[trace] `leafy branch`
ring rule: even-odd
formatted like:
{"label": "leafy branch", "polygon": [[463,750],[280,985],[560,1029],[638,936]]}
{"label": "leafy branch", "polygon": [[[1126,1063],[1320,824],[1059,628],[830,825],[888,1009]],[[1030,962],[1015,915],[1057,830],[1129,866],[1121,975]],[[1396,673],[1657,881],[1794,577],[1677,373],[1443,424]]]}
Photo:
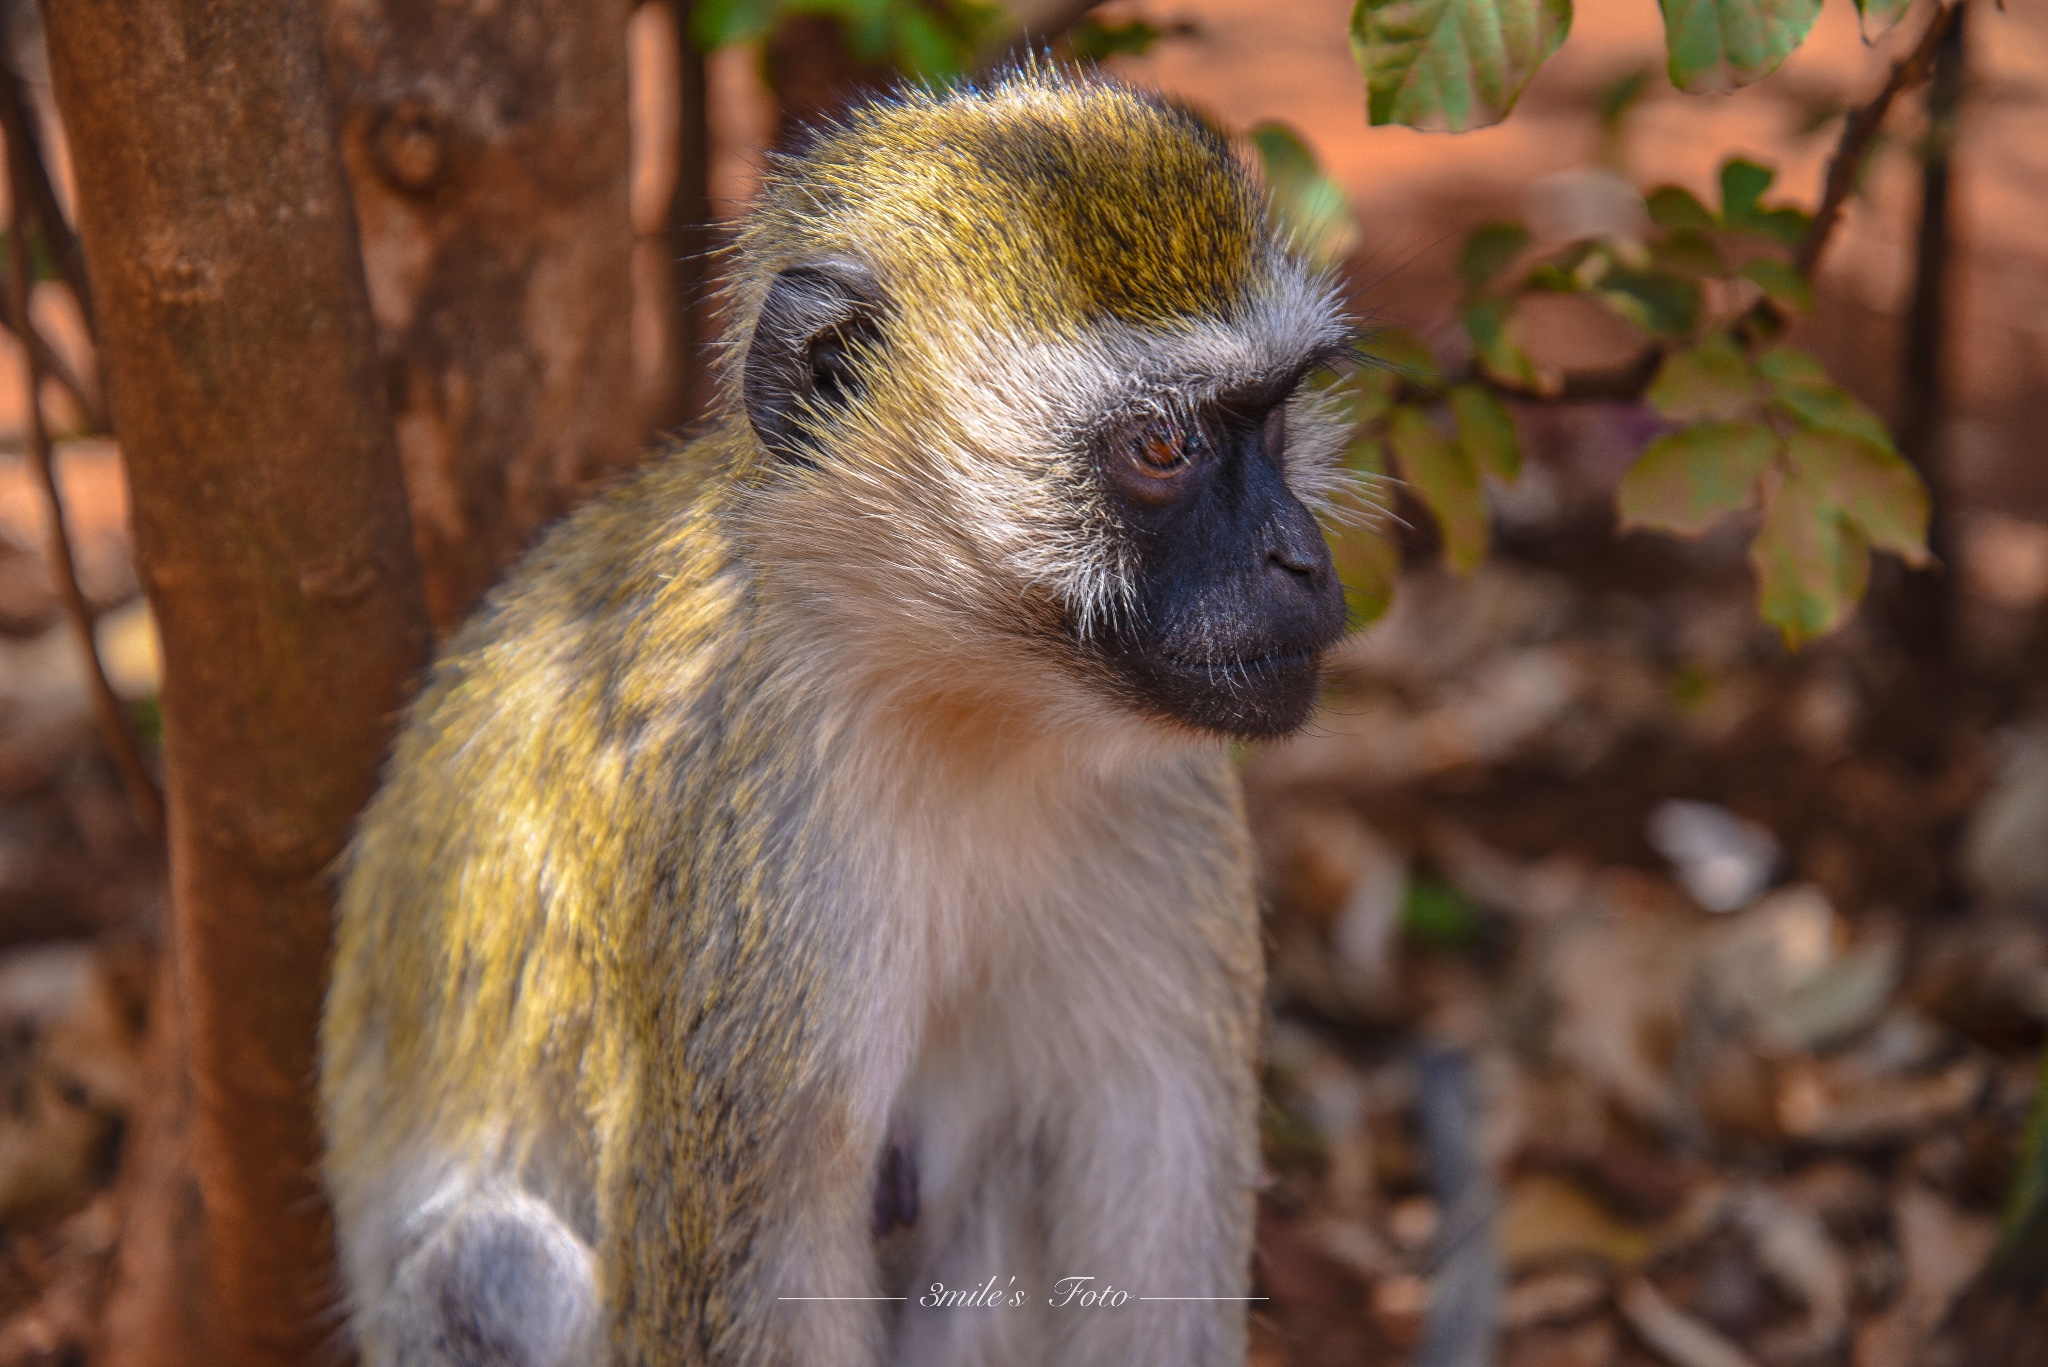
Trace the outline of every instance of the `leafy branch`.
{"label": "leafy branch", "polygon": [[[1634,205],[1600,233],[1528,260],[1531,236],[1519,223],[1485,225],[1467,240],[1458,263],[1465,290],[1457,320],[1470,344],[1470,365],[1449,375],[1417,337],[1397,329],[1379,334],[1366,347],[1378,364],[1345,385],[1360,430],[1349,461],[1368,480],[1398,474],[1436,520],[1449,566],[1468,573],[1488,552],[1485,480],[1513,481],[1520,462],[1508,401],[1645,400],[1668,424],[1622,481],[1619,510],[1624,525],[1696,536],[1729,515],[1752,511],[1759,521],[1749,554],[1759,582],[1759,612],[1794,646],[1836,627],[1864,593],[1873,549],[1926,566],[1929,494],[1875,414],[1831,382],[1815,359],[1777,341],[1791,316],[1813,308],[1813,275],[1893,101],[1925,76],[1956,12],[1942,8],[1872,98],[1847,116],[1816,213],[1765,200],[1776,173],[1741,157],[1723,163],[1716,208],[1676,185],[1636,196],[1617,180],[1601,190]],[[1353,21],[1353,44],[1368,80],[1370,120],[1450,130],[1499,119],[1570,22],[1569,0],[1360,0]],[[1669,71],[1682,90],[1722,88],[1767,75],[1804,36],[1818,4],[1761,5],[1745,0],[1665,0]],[[1556,373],[1534,363],[1519,341],[1519,302],[1537,293],[1572,293],[1623,317],[1647,335],[1636,358],[1610,370]],[[1336,257],[1354,226],[1328,209],[1334,187],[1302,146],[1263,130],[1254,133],[1278,214],[1300,240]],[[1349,544],[1379,537],[1341,536],[1354,610],[1369,620],[1390,597],[1397,567],[1393,553]],[[1903,4],[1863,0],[1865,19],[1895,20]]]}

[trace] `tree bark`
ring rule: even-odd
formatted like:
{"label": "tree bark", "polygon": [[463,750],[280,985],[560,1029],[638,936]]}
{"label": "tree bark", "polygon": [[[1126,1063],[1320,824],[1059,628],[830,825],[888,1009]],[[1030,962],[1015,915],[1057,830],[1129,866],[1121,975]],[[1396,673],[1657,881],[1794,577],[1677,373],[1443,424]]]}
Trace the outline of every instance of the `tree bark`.
{"label": "tree bark", "polygon": [[1952,201],[1952,167],[1965,86],[1967,4],[1956,4],[1935,48],[1926,100],[1927,128],[1923,150],[1922,193],[1911,301],[1906,325],[1900,381],[1899,445],[1919,470],[1931,495],[1928,549],[1950,571],[1940,576],[1919,573],[1909,580],[1905,636],[1915,654],[1946,656],[1953,646],[1951,605],[1954,594],[1953,487],[1944,431],[1948,419],[1951,340],[1951,267],[1957,248]]}
{"label": "tree bark", "polygon": [[326,36],[387,388],[396,418],[430,613],[442,629],[460,620],[542,525],[565,509],[583,487],[635,459],[641,431],[631,360],[631,246],[625,0],[325,0]]}
{"label": "tree bark", "polygon": [[394,716],[427,653],[429,633],[313,0],[46,0],[50,62],[78,173],[78,214],[118,433],[130,482],[138,569],[161,631],[172,918],[152,1051],[159,1070],[128,1161],[128,1239],[109,1316],[108,1360],[126,1367],[284,1367],[332,1353],[331,1225],[320,1194],[311,1087],[331,916],[328,871],[374,781]]}

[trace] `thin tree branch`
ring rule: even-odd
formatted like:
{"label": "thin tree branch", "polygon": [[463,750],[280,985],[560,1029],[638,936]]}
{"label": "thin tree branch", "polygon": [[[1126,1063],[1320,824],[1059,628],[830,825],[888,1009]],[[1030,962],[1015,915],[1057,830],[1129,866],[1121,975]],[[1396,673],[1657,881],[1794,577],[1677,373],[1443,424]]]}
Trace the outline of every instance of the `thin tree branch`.
{"label": "thin tree branch", "polygon": [[1876,135],[1896,97],[1929,77],[1939,47],[1961,15],[1962,0],[1939,9],[1910,54],[1895,64],[1886,83],[1868,103],[1850,112],[1827,172],[1822,199],[1795,256],[1795,267],[1810,280],[1852,193]]}
{"label": "thin tree branch", "polygon": [[[80,406],[91,429],[96,432],[108,431],[109,424],[103,398],[95,389],[91,389],[49,341],[31,324],[25,344],[35,352],[36,361],[45,375],[67,391]],[[16,331],[12,310],[0,319],[0,329],[20,342],[24,340]]]}
{"label": "thin tree branch", "polygon": [[[0,52],[0,131],[10,152],[10,163],[19,162],[19,171],[9,171],[10,184],[20,186],[18,214],[25,213],[39,233],[57,269],[76,300],[89,338],[95,334],[91,295],[79,242],[64,214],[47,167],[37,121],[23,81],[8,59]],[[95,430],[104,431],[109,426],[102,397],[90,389],[68,363],[32,325],[26,334],[15,333],[16,339],[37,352],[36,363],[74,397]],[[12,313],[0,325],[14,333]]]}
{"label": "thin tree branch", "polygon": [[[1911,52],[1894,65],[1888,79],[1871,100],[1850,112],[1828,167],[1820,203],[1795,254],[1794,266],[1809,283],[1854,191],[1875,138],[1897,96],[1928,79],[1941,46],[1958,21],[1965,0],[1940,5]],[[1735,326],[1739,337],[1780,332],[1788,320],[1784,310],[1770,298],[1760,298]]]}
{"label": "thin tree branch", "polygon": [[[94,615],[80,586],[60,488],[55,477],[50,440],[40,407],[42,369],[35,345],[22,346],[26,380],[24,402],[28,456],[44,497],[47,525],[46,557],[50,575],[79,644],[93,707],[105,747],[114,762],[138,822],[153,840],[162,840],[165,826],[165,799],[147,768],[138,744],[123,715],[122,704],[109,683],[96,646]],[[6,138],[10,201],[6,224],[9,258],[7,301],[17,338],[34,338],[27,307],[34,274],[23,226],[22,207],[26,197],[18,137]]]}
{"label": "thin tree branch", "polygon": [[[0,63],[0,134],[4,134],[12,163],[19,162],[19,169],[10,172],[10,180],[23,196],[23,206],[44,242],[57,269],[75,296],[89,336],[95,333],[92,299],[79,240],[65,217],[45,161],[38,123],[19,74],[8,60]],[[85,398],[71,382],[65,386]]]}

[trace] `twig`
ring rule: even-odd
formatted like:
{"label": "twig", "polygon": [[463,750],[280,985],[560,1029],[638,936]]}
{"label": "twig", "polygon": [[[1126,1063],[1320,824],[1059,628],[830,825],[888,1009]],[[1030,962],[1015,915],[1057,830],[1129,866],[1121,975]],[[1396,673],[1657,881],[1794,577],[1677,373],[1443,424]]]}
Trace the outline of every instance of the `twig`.
{"label": "twig", "polygon": [[1868,103],[1850,112],[1828,168],[1822,200],[1796,253],[1795,265],[1802,276],[1810,279],[1855,186],[1871,145],[1896,96],[1929,77],[1940,44],[1958,20],[1964,4],[1959,0],[1938,10],[1911,53],[1894,65],[1887,82]]}
{"label": "twig", "polygon": [[[109,422],[102,397],[97,390],[90,389],[64,358],[32,324],[25,343],[35,351],[37,363],[46,375],[67,391],[80,406],[91,429],[97,433],[109,430]],[[24,340],[15,330],[11,309],[7,316],[0,319],[0,329],[20,342]]]}
{"label": "twig", "polygon": [[[63,213],[44,158],[37,120],[18,71],[8,61],[0,63],[0,134],[4,134],[12,163],[15,149],[19,149],[19,169],[11,174],[11,183],[22,193],[25,207],[59,271],[77,301],[88,335],[96,335],[95,318],[81,245]],[[65,382],[83,401],[85,397],[74,382]]]}
{"label": "twig", "polygon": [[1626,1281],[1617,1295],[1617,1305],[1628,1324],[1660,1357],[1678,1367],[1753,1367],[1752,1359],[1714,1329],[1671,1304],[1646,1278],[1636,1274]]}
{"label": "twig", "polygon": [[[139,823],[153,840],[162,840],[165,824],[164,798],[145,765],[141,750],[123,715],[121,703],[108,681],[95,641],[94,616],[80,586],[60,489],[55,478],[50,441],[41,413],[39,394],[42,371],[34,345],[22,346],[26,379],[25,411],[30,462],[43,492],[48,524],[47,559],[51,578],[70,620],[84,660],[88,689],[104,744],[114,762]],[[27,307],[34,273],[22,227],[21,207],[26,196],[15,139],[6,142],[11,198],[6,222],[9,256],[8,303],[17,337],[32,337]]]}
{"label": "twig", "polygon": [[[15,216],[27,213],[78,304],[88,336],[94,335],[94,312],[80,244],[62,211],[43,155],[38,126],[23,83],[10,61],[0,60],[0,130],[14,162],[14,149],[19,149],[19,172],[10,172],[10,185],[22,187],[15,192],[22,203]],[[74,397],[95,430],[107,430],[108,420],[101,397],[88,389],[82,378],[31,324],[27,333],[16,333],[16,339],[37,352],[38,365]],[[11,315],[0,324],[15,332]]]}
{"label": "twig", "polygon": [[[1954,0],[1938,9],[1911,52],[1894,65],[1888,79],[1871,100],[1850,112],[1828,167],[1821,200],[1795,253],[1794,265],[1802,278],[1810,282],[1855,187],[1871,146],[1896,97],[1928,78],[1938,50],[1957,23],[1966,0]],[[1737,335],[1746,337],[1780,331],[1788,320],[1782,308],[1770,298],[1761,298],[1736,325]]]}

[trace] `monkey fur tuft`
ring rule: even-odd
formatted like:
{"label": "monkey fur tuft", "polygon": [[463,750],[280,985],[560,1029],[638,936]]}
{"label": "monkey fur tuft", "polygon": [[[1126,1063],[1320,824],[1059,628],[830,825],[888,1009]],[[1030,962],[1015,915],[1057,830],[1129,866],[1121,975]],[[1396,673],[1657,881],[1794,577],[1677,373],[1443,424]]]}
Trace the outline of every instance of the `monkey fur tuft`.
{"label": "monkey fur tuft", "polygon": [[[771,1367],[962,1364],[1122,1367],[1242,1363],[1257,1154],[1255,1061],[1262,980],[1249,845],[1227,738],[1283,733],[1306,719],[1343,607],[1314,515],[1333,479],[1336,426],[1304,378],[1349,339],[1329,284],[1287,249],[1229,141],[1189,111],[1105,81],[1027,69],[974,90],[913,94],[858,110],[772,172],[736,243],[717,425],[606,491],[552,530],[446,646],[415,703],[346,862],[322,1044],[322,1115],[351,1325],[367,1367]],[[1086,1310],[1056,1288],[1073,1277],[1127,1301]],[[922,1303],[995,1280],[997,1307]]]}

